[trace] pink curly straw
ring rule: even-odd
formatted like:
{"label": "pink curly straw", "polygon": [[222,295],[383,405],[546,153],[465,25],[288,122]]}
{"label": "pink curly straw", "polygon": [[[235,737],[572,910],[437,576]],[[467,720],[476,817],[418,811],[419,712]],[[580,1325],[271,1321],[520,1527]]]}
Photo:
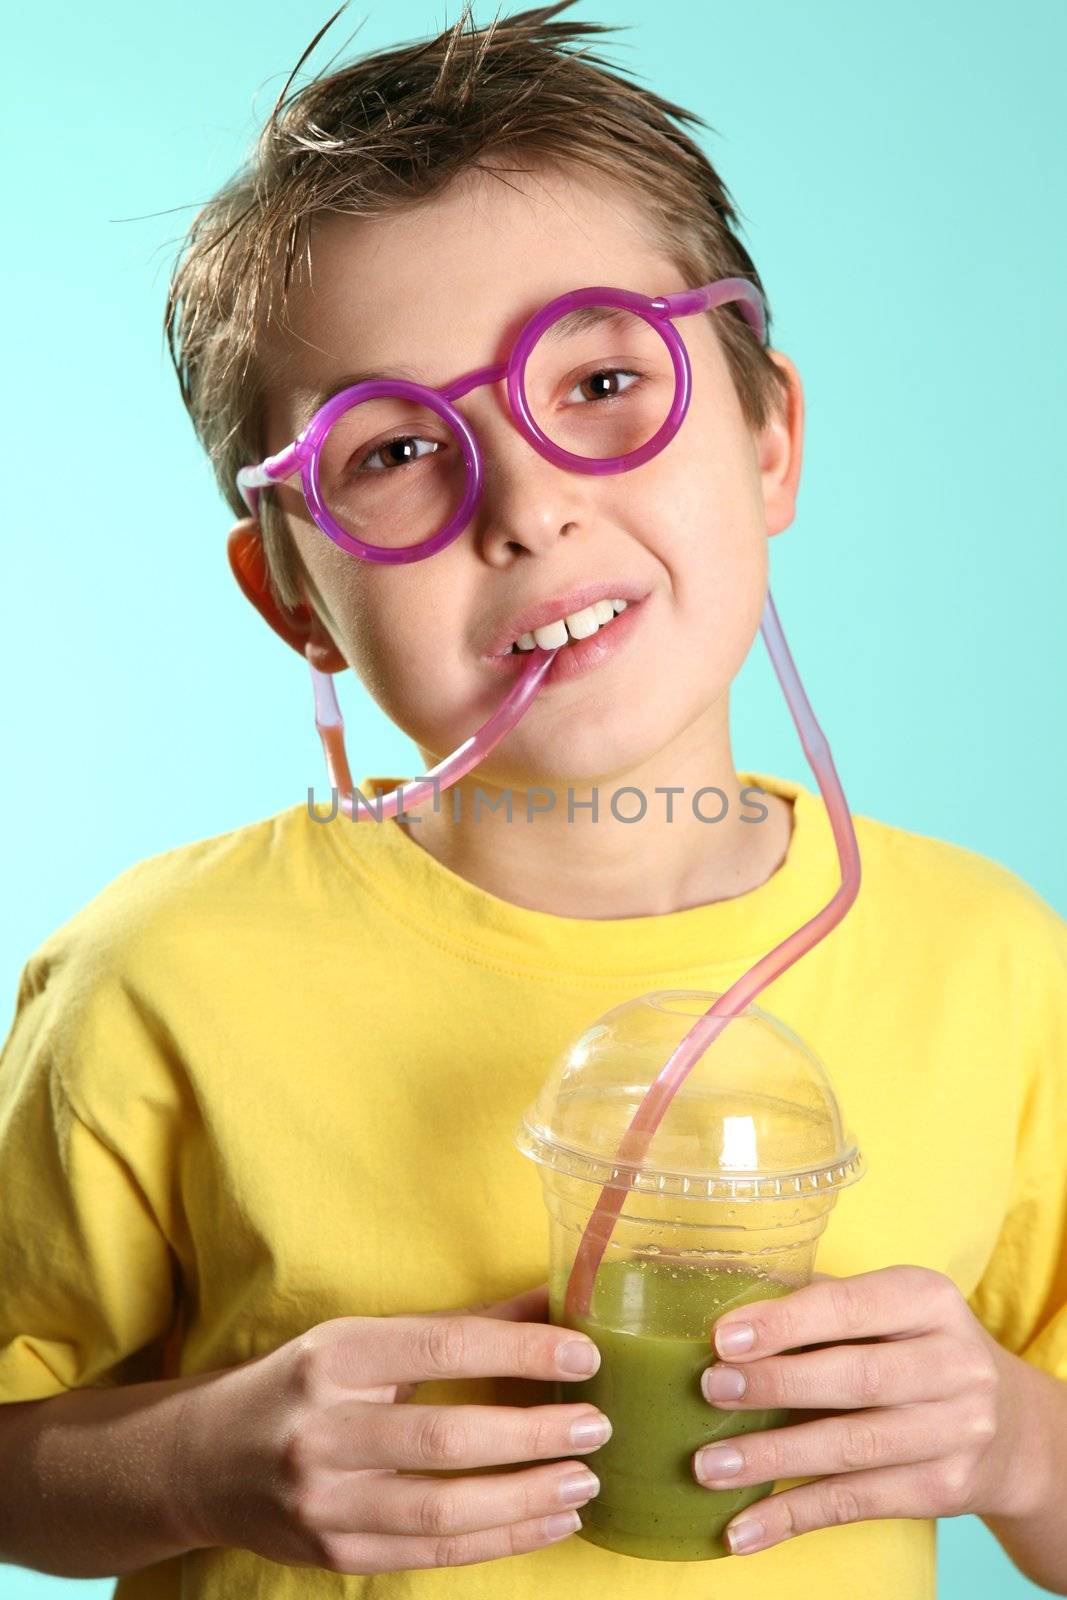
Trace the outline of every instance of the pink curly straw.
{"label": "pink curly straw", "polygon": [[[763,638],[827,809],[841,868],[841,884],[828,904],[762,958],[717,999],[680,1042],[645,1095],[623,1137],[615,1161],[637,1169],[673,1097],[702,1054],[731,1019],[742,1013],[758,994],[836,927],[856,898],[860,883],[860,859],[852,820],[827,741],[818,724],[801,683],[768,588],[760,626]],[[557,651],[533,650],[524,672],[486,723],[432,770],[377,799],[373,808],[362,795],[365,810],[360,810],[349,771],[344,742],[344,725],[330,676],[311,666],[318,731],[322,740],[331,786],[338,790],[340,808],[355,821],[394,816],[463,778],[517,723],[541,687]],[[568,1326],[589,1313],[595,1276],[629,1189],[603,1186],[575,1255],[565,1297],[564,1320]]]}

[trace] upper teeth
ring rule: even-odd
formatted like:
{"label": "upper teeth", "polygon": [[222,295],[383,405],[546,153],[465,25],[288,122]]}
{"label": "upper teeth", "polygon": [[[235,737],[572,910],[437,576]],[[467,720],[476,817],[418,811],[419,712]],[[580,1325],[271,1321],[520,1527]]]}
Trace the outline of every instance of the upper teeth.
{"label": "upper teeth", "polygon": [[510,649],[531,650],[536,646],[545,649],[553,649],[564,645],[569,637],[578,640],[591,636],[629,604],[625,599],[605,599],[520,636]]}

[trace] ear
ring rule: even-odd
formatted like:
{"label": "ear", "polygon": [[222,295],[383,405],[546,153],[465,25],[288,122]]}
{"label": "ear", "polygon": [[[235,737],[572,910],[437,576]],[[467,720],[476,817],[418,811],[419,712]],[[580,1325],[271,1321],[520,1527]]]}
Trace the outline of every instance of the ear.
{"label": "ear", "polygon": [[299,654],[322,672],[333,673],[346,669],[348,663],[326,631],[316,613],[303,602],[291,610],[279,606],[271,590],[259,524],[256,519],[246,518],[235,524],[228,535],[227,552],[232,572],[243,594],[276,633]]}
{"label": "ear", "polygon": [[775,412],[757,437],[757,457],[762,483],[767,535],[772,536],[784,530],[793,522],[802,461],[804,421],[804,396],[799,373],[789,357],[777,350],[768,350],[767,354],[789,378],[789,389],[781,410]]}

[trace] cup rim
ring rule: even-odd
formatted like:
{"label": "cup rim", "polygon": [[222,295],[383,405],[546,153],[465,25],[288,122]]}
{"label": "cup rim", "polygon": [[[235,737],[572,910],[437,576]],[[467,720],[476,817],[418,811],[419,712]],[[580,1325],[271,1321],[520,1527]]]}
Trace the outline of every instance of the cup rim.
{"label": "cup rim", "polygon": [[756,1169],[734,1172],[693,1173],[682,1170],[652,1169],[614,1161],[572,1148],[531,1125],[524,1115],[512,1140],[518,1150],[544,1169],[606,1187],[635,1191],[644,1195],[660,1195],[705,1200],[724,1200],[740,1203],[763,1203],[793,1199],[836,1198],[836,1193],[860,1180],[867,1170],[865,1159],[851,1132],[845,1132],[842,1152],[834,1160],[820,1165],[773,1171]]}

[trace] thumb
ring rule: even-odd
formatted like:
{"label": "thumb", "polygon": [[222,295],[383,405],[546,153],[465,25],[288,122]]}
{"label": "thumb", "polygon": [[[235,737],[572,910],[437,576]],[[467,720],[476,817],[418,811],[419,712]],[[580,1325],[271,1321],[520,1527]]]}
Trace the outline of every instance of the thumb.
{"label": "thumb", "polygon": [[406,1315],[423,1317],[434,1316],[439,1317],[464,1314],[487,1316],[516,1321],[547,1321],[549,1308],[548,1286],[546,1281],[536,1286],[522,1291],[506,1299],[480,1301],[447,1310],[436,1308],[429,1311],[404,1313]]}

